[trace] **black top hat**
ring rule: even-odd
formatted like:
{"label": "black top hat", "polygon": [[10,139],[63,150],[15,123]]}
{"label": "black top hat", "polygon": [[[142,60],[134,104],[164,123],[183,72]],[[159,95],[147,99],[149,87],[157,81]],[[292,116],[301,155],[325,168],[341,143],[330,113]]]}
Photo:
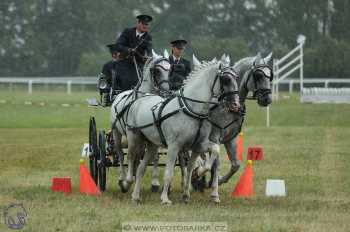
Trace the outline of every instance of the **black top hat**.
{"label": "black top hat", "polygon": [[182,49],[183,49],[187,43],[187,41],[182,39],[178,39],[178,40],[171,41],[170,44],[173,44],[171,45],[177,48]]}
{"label": "black top hat", "polygon": [[111,53],[116,52],[117,52],[117,48],[116,44],[110,44],[106,45],[109,49]]}
{"label": "black top hat", "polygon": [[140,21],[146,23],[147,23],[151,22],[153,18],[151,16],[143,14],[144,15],[139,15],[136,17],[140,23]]}

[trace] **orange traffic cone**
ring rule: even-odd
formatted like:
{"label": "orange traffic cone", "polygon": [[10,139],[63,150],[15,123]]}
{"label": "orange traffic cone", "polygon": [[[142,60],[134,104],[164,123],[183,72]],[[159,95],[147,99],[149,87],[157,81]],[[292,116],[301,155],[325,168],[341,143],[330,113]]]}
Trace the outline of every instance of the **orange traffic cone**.
{"label": "orange traffic cone", "polygon": [[236,159],[238,160],[242,160],[243,148],[243,132],[240,132],[237,137],[236,142]]}
{"label": "orange traffic cone", "polygon": [[253,174],[252,161],[250,160],[248,160],[247,165],[236,186],[235,187],[235,188],[231,194],[234,197],[248,197],[252,195],[253,195]]}
{"label": "orange traffic cone", "polygon": [[93,195],[98,195],[102,193],[100,191],[97,187],[95,183],[89,173],[84,163],[86,162],[82,159],[80,161],[80,191],[81,193],[85,193]]}

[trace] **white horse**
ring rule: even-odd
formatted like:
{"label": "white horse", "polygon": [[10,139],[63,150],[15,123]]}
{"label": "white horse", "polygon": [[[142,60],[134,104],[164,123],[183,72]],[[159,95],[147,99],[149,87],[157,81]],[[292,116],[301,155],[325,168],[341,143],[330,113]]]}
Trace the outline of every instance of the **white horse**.
{"label": "white horse", "polygon": [[[208,139],[209,131],[202,122],[207,118],[211,106],[224,103],[227,107],[239,111],[238,87],[236,80],[236,76],[228,70],[223,70],[221,63],[216,61],[202,65],[200,69],[191,73],[184,87],[179,90],[177,97],[170,99],[164,99],[158,96],[145,96],[136,100],[130,108],[129,115],[127,119],[129,130],[127,130],[128,145],[128,157],[132,162],[142,154],[146,143],[147,145],[147,151],[140,165],[137,170],[135,187],[132,196],[133,200],[140,201],[140,189],[141,179],[145,171],[148,162],[157,152],[158,146],[167,146],[168,150],[167,161],[165,170],[163,191],[161,195],[161,201],[165,204],[172,204],[168,197],[168,191],[173,175],[175,162],[177,157],[182,154],[180,151],[192,150],[198,153],[206,152],[210,151],[218,156],[219,146],[211,143]],[[127,184],[131,184],[132,180],[133,166],[128,166]],[[212,196],[215,202],[218,200],[218,191],[217,187],[213,191]],[[189,199],[188,191],[184,189],[184,201]],[[190,165],[195,159],[191,155]],[[218,101],[211,101],[216,97]]]}
{"label": "white horse", "polygon": [[126,128],[125,119],[127,115],[128,108],[133,101],[138,98],[145,95],[150,94],[156,94],[158,95],[165,91],[165,92],[169,91],[169,80],[170,64],[168,59],[159,56],[155,56],[147,60],[143,70],[143,77],[142,81],[139,86],[136,90],[131,90],[125,91],[119,94],[115,99],[111,107],[110,118],[110,124],[112,131],[113,135],[114,145],[115,151],[120,162],[120,169],[119,184],[123,192],[126,192],[125,188],[123,188],[121,180],[125,180],[125,171],[123,163],[124,159],[124,155],[122,149],[122,135],[126,136]]}
{"label": "white horse", "polygon": [[[270,88],[273,75],[272,71],[268,64],[272,57],[272,53],[263,59],[259,53],[257,56],[244,58],[237,62],[233,67],[238,73],[240,89],[239,88],[240,103],[244,110],[246,99],[255,99],[259,105],[263,107],[269,105],[272,101]],[[220,126],[214,126],[213,129],[212,136],[220,139],[220,142],[224,144],[231,163],[231,167],[228,173],[219,179],[219,184],[226,183],[239,168],[240,164],[236,157],[236,148],[235,141],[236,137],[241,130],[244,119],[244,114],[238,120],[236,115],[227,116],[224,119],[224,115],[216,114],[216,118],[212,120],[219,125],[227,125],[220,128]],[[199,176],[203,176],[205,172],[211,169],[214,162],[214,169],[212,169],[212,179],[209,184],[210,186],[215,180],[215,170],[220,164],[219,160],[212,157],[203,160],[199,157],[197,161],[197,166],[198,168],[193,179],[196,180]],[[196,181],[192,181],[192,185],[204,187],[203,179],[201,182]],[[253,97],[248,97],[249,92],[253,92]],[[213,112],[214,114],[216,110],[221,110],[216,108]]]}

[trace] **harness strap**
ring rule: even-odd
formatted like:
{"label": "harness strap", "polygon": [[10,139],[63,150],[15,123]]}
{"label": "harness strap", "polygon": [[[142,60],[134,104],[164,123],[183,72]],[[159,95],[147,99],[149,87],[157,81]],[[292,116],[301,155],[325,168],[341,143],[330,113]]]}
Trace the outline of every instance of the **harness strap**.
{"label": "harness strap", "polygon": [[[208,117],[208,114],[205,114],[197,113],[192,110],[191,109],[187,102],[185,101],[186,99],[189,100],[196,102],[203,103],[207,103],[209,102],[205,102],[193,99],[187,98],[183,96],[183,88],[181,88],[180,91],[180,96],[178,96],[178,100],[180,107],[181,108],[182,108],[184,113],[189,116],[193,118],[202,119],[204,119]],[[213,103],[216,104],[218,103]]]}
{"label": "harness strap", "polygon": [[242,107],[241,115],[242,115],[241,119],[242,119],[239,125],[239,128],[236,133],[231,133],[233,134],[229,135],[229,137],[224,139],[220,139],[220,143],[224,144],[236,137],[241,131],[242,130],[242,126],[244,122],[246,112],[246,108],[244,104]]}
{"label": "harness strap", "polygon": [[167,145],[165,137],[163,132],[161,128],[161,125],[162,121],[163,121],[175,114],[179,112],[180,111],[175,111],[170,113],[170,114],[165,115],[162,119],[161,115],[164,108],[172,99],[173,98],[168,98],[163,102],[161,104],[156,117],[155,111],[158,107],[159,106],[158,104],[154,107],[152,109],[152,113],[154,121],[154,123],[157,128],[160,138],[162,144],[166,147]]}
{"label": "harness strap", "polygon": [[191,148],[193,148],[193,147],[197,142],[198,138],[199,140],[200,135],[200,131],[202,127],[204,119],[200,119],[199,121],[199,125],[195,138],[192,143]]}
{"label": "harness strap", "polygon": [[[129,95],[125,95],[121,98],[119,102],[115,104],[114,108],[116,113],[116,117],[114,123],[113,122],[113,127],[115,127],[117,121],[118,121],[120,125],[124,124],[125,127],[125,122],[123,116],[126,111],[130,106],[132,104],[124,105],[121,111],[119,113],[117,107],[117,106],[121,101],[125,99],[126,100],[133,95],[132,94],[131,92]],[[122,129],[124,134],[126,133],[126,132],[123,126],[121,126]],[[132,102],[133,102],[132,100],[131,104]]]}

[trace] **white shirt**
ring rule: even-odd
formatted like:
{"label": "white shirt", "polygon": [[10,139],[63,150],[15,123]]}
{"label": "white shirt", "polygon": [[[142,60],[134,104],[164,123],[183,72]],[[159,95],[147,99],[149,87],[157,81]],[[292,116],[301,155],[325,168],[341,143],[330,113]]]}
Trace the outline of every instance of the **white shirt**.
{"label": "white shirt", "polygon": [[178,64],[181,58],[181,57],[178,58],[173,55],[173,57],[174,63],[177,59],[177,64]]}
{"label": "white shirt", "polygon": [[141,33],[137,31],[139,30],[136,30],[136,37],[140,36],[138,37],[141,38],[145,33],[146,32]]}

